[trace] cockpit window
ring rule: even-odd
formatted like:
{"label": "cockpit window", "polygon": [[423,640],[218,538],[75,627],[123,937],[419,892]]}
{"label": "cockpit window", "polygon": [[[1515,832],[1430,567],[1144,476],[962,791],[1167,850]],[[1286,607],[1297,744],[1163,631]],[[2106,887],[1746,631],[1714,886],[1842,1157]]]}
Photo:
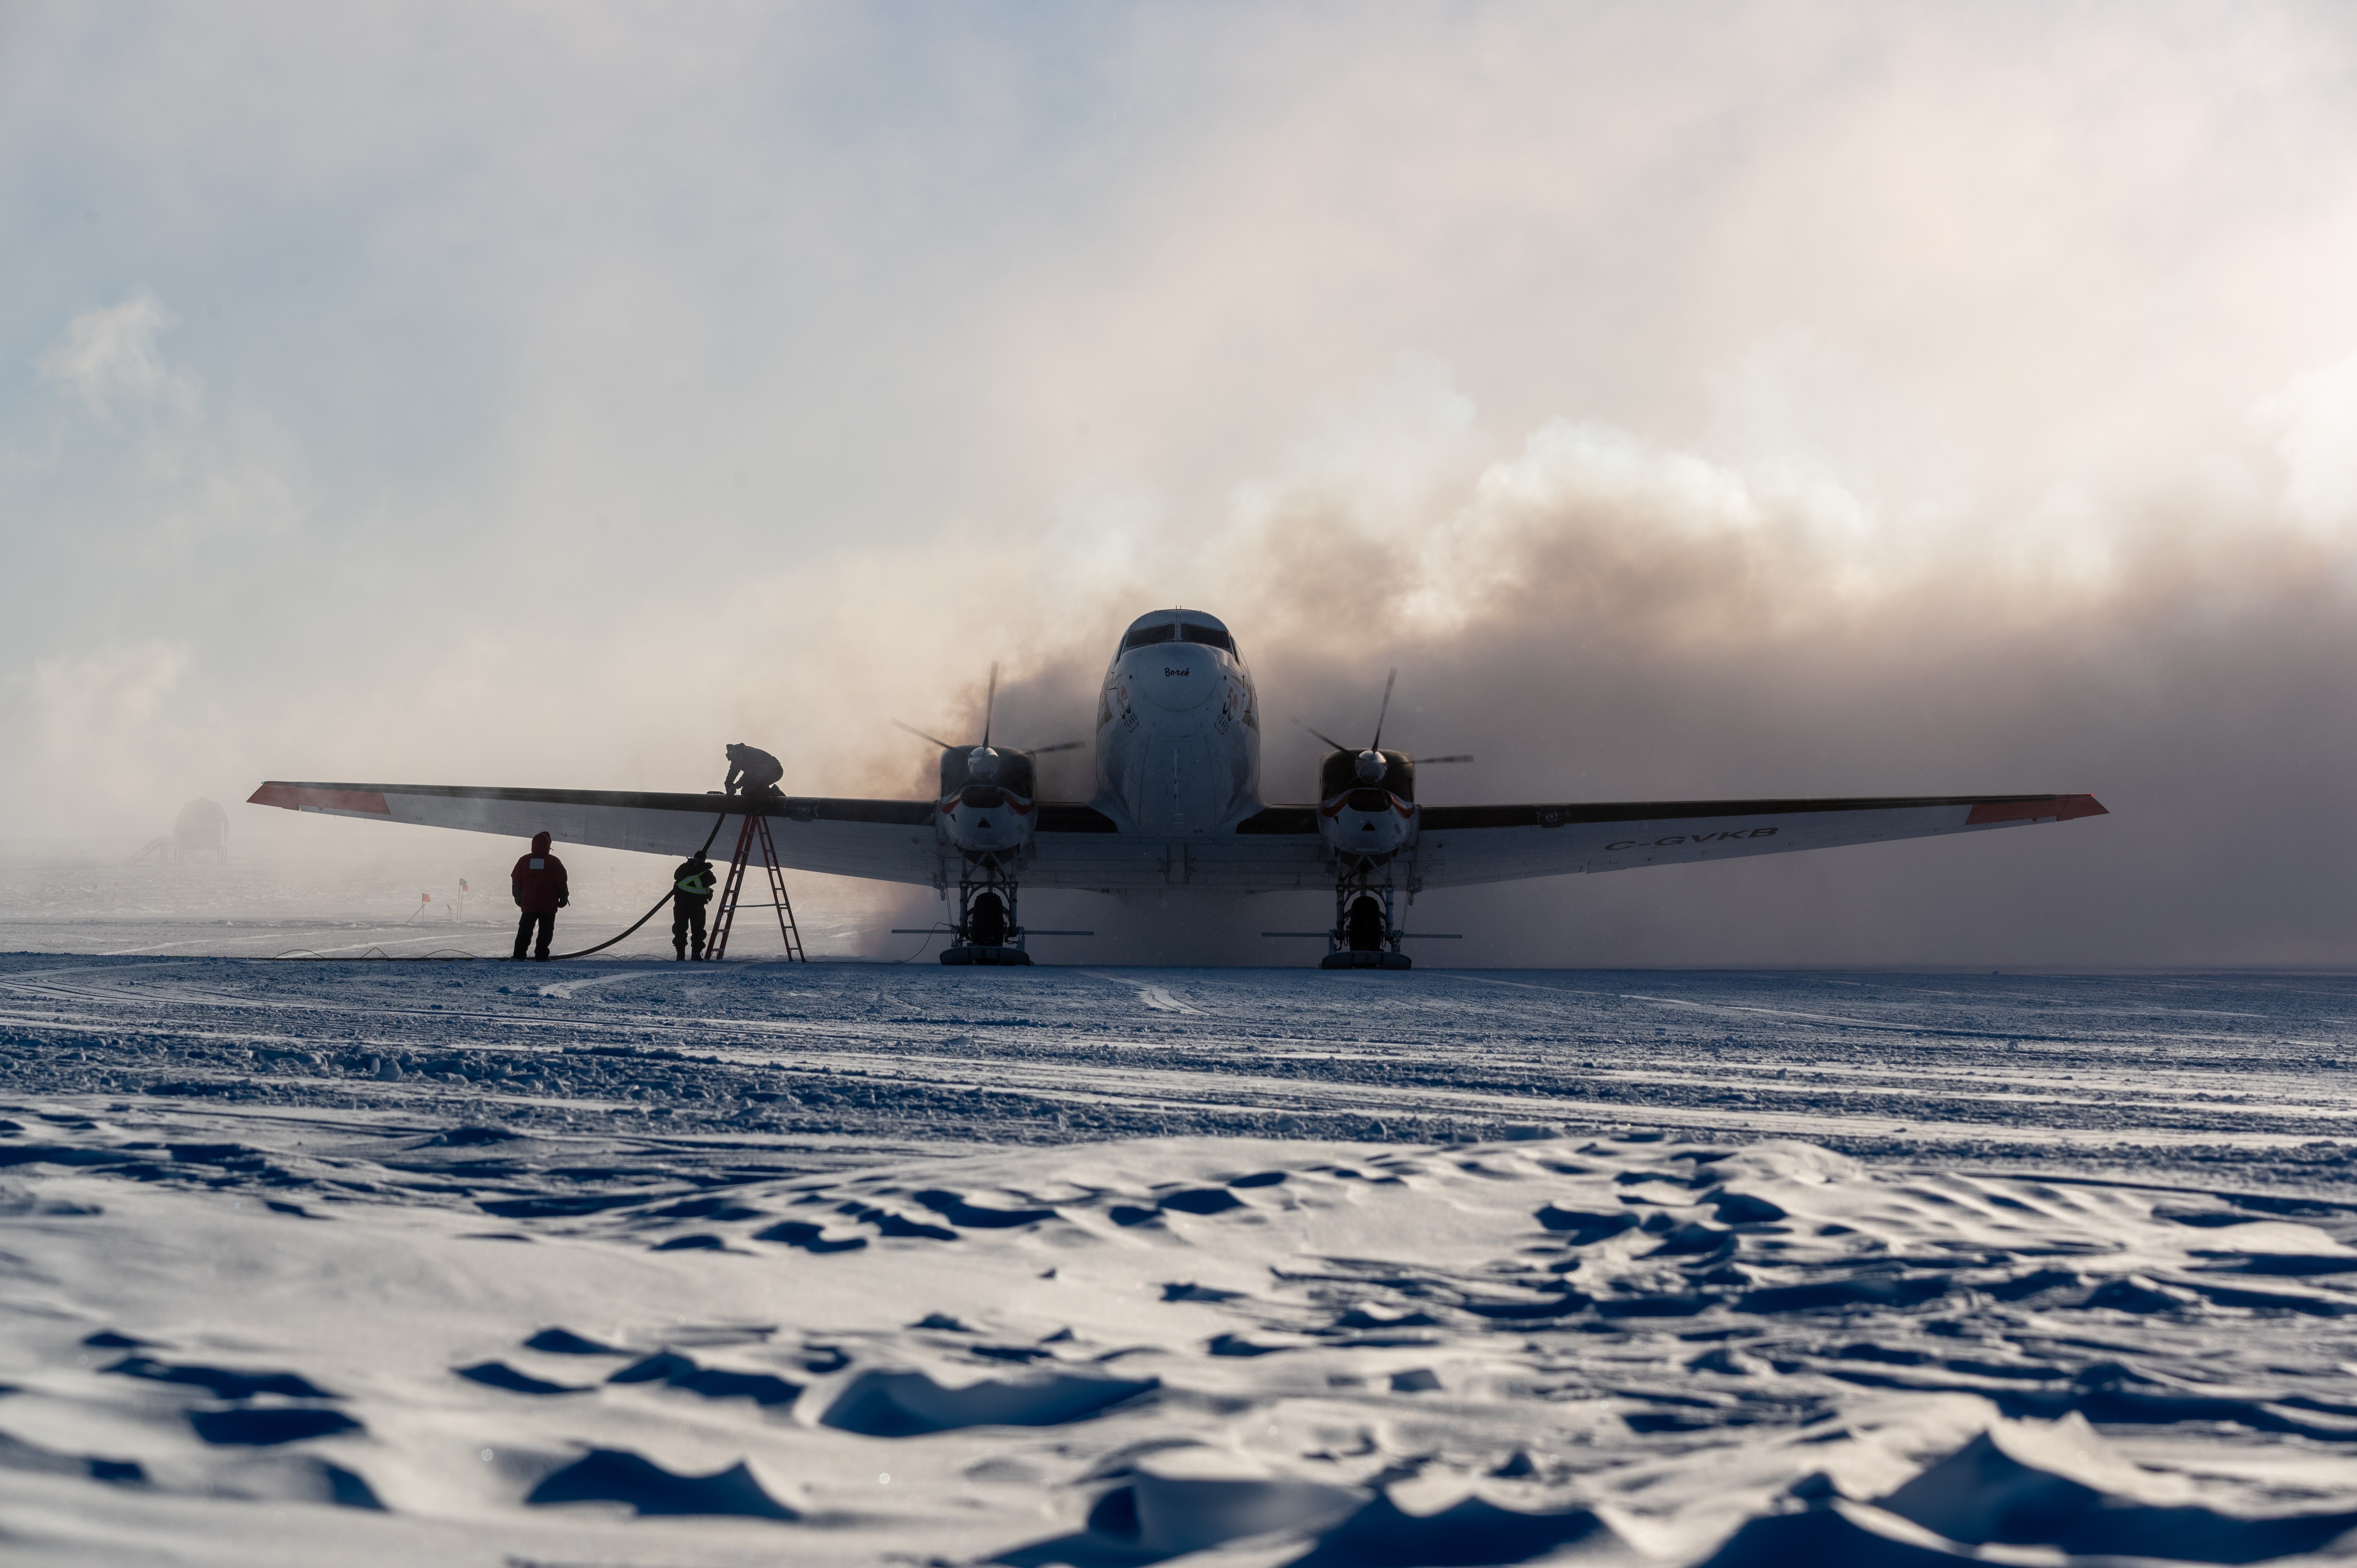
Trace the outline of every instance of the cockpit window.
{"label": "cockpit window", "polygon": [[1122,650],[1126,651],[1144,646],[1172,640],[1177,628],[1172,623],[1163,623],[1136,628],[1125,637]]}
{"label": "cockpit window", "polygon": [[1186,642],[1217,648],[1234,654],[1234,645],[1232,637],[1224,631],[1182,622],[1178,628],[1178,639]]}

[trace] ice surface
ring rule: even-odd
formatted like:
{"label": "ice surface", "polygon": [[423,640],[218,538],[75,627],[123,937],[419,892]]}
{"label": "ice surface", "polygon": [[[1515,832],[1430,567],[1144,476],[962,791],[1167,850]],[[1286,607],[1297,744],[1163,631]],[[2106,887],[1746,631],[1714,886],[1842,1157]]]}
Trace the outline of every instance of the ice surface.
{"label": "ice surface", "polygon": [[2357,1196],[2348,1189],[2348,981],[1011,972],[982,977],[876,968],[339,965],[49,956],[0,959],[0,1528],[24,1561],[249,1563],[1211,1563],[2266,1562],[2333,1555],[2357,1512]]}

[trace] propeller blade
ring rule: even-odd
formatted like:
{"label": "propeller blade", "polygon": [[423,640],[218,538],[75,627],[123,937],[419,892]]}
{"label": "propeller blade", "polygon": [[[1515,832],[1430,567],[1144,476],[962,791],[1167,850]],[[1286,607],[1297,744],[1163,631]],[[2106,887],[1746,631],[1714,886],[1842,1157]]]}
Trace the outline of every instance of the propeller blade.
{"label": "propeller blade", "polygon": [[1344,746],[1313,728],[1297,717],[1294,722],[1330,748],[1336,750],[1349,751],[1354,749]]}
{"label": "propeller blade", "polygon": [[1386,684],[1379,714],[1374,737],[1368,749],[1373,751],[1380,751],[1381,735],[1398,671],[1394,666],[1387,676]]}
{"label": "propeller blade", "polygon": [[1034,755],[1042,755],[1080,749],[1085,743],[1079,741],[1073,741],[1045,746],[1032,748]]}
{"label": "propeller blade", "polygon": [[956,748],[931,735],[895,718],[888,721],[895,726],[908,733],[928,741],[936,746],[945,750]]}
{"label": "propeller blade", "polygon": [[995,693],[999,670],[999,664],[995,660],[990,667],[988,689],[986,696],[985,730],[982,744],[984,749],[989,749],[992,720],[995,708]]}
{"label": "propeller blade", "polygon": [[1453,755],[1445,757],[1411,758],[1410,760],[1419,766],[1427,765],[1469,763],[1476,759],[1470,755]]}

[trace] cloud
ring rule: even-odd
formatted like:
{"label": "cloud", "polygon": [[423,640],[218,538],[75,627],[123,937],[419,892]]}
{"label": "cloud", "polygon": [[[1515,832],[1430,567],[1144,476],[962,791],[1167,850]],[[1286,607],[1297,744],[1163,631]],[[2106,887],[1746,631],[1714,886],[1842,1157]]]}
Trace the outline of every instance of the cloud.
{"label": "cloud", "polygon": [[72,318],[59,340],[41,356],[37,365],[43,377],[71,386],[92,413],[106,418],[126,404],[169,401],[184,404],[194,400],[199,391],[193,378],[167,367],[156,340],[170,321],[158,298],[144,291],[117,305],[88,311]]}
{"label": "cloud", "polygon": [[2254,404],[2253,417],[2261,426],[2277,433],[2274,447],[2283,465],[2282,512],[2320,537],[2346,537],[2357,519],[2357,356],[2298,376]]}
{"label": "cloud", "polygon": [[[142,639],[43,660],[6,684],[7,727],[12,736],[6,766],[19,800],[69,797],[98,814],[144,807],[143,817],[156,814],[156,789],[171,784],[172,753],[184,747],[195,716],[175,710],[192,656],[188,648],[157,639]],[[29,792],[25,787],[37,779],[44,782]]]}
{"label": "cloud", "polygon": [[153,720],[179,682],[191,657],[187,648],[151,640],[102,650],[81,657],[46,660],[36,665],[29,686],[36,723],[50,745],[62,749],[92,731],[130,731]]}

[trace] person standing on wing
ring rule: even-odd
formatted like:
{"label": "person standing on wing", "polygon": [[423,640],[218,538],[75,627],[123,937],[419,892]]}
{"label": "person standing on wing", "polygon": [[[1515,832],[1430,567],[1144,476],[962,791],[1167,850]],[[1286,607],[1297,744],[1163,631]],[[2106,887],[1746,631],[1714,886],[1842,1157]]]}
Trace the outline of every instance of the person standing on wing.
{"label": "person standing on wing", "polygon": [[537,928],[536,961],[547,961],[550,955],[555,911],[570,903],[566,871],[561,860],[550,854],[551,834],[544,831],[533,835],[530,852],[517,861],[511,875],[514,899],[521,911],[512,960],[523,961],[528,944]]}
{"label": "person standing on wing", "polygon": [[780,795],[776,786],[782,776],[782,765],[769,753],[742,743],[734,743],[726,746],[726,753],[730,768],[724,784],[724,793],[749,797],[775,797]]}
{"label": "person standing on wing", "polygon": [[706,948],[706,908],[715,893],[714,866],[701,849],[674,869],[673,932],[676,961],[688,959],[688,938],[692,927],[694,961],[704,961]]}

